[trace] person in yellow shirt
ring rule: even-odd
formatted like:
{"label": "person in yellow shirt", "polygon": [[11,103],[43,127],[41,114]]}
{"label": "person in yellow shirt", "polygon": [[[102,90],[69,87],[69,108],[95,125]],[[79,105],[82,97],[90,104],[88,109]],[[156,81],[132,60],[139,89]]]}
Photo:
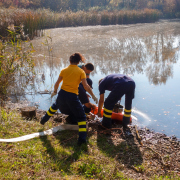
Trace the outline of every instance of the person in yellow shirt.
{"label": "person in yellow shirt", "polygon": [[96,97],[93,93],[92,90],[88,84],[87,84],[85,71],[83,70],[77,66],[80,62],[84,62],[84,57],[79,53],[75,53],[70,56],[69,61],[70,61],[70,65],[62,70],[54,86],[54,91],[51,96],[52,97],[56,94],[60,83],[63,81],[60,91],[58,92],[58,96],[55,103],[53,104],[42,118],[40,122],[43,125],[47,122],[52,115],[59,109],[61,113],[68,115],[69,115],[69,120],[70,118],[72,124],[78,124],[79,128],[79,133],[78,144],[81,145],[82,143],[86,143],[87,132],[86,129],[86,116],[82,105],[78,97],[78,88],[81,81],[82,83],[84,88],[92,97],[96,104],[98,103],[98,99]]}

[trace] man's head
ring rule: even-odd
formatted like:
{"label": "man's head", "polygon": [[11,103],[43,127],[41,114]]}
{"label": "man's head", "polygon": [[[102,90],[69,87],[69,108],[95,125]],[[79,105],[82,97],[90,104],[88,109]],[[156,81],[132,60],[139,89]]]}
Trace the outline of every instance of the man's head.
{"label": "man's head", "polygon": [[83,69],[84,70],[86,74],[90,74],[94,69],[94,65],[92,63],[89,63],[85,64],[85,65]]}

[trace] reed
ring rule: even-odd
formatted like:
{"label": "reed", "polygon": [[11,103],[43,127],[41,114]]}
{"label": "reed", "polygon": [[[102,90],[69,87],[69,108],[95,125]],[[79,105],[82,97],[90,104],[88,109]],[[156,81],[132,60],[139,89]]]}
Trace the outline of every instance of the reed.
{"label": "reed", "polygon": [[69,11],[57,13],[46,9],[31,10],[29,9],[0,9],[0,35],[3,37],[7,36],[7,32],[8,26],[13,25],[18,27],[19,26],[23,27],[24,33],[24,38],[28,38],[32,39],[36,36],[41,36],[44,29],[60,27],[82,26],[93,25],[101,25],[122,24],[143,23],[154,22],[158,20],[160,15],[159,11],[151,9],[147,9],[139,11],[132,10],[132,11],[125,10],[121,11],[117,11],[117,10],[109,12],[110,11],[81,11],[75,12]]}
{"label": "reed", "polygon": [[35,10],[35,11],[27,9],[7,9],[3,8],[5,9],[0,9],[0,15],[1,19],[0,24],[1,25],[0,29],[0,33],[1,37],[4,37],[8,35],[7,30],[9,25],[10,27],[12,24],[16,27],[23,26],[24,33],[25,39],[28,34],[28,38],[33,39],[34,36],[38,36],[42,34],[42,30],[48,28],[52,28],[56,27],[56,20],[57,22],[56,16],[57,18],[56,13],[51,12],[53,11],[43,9],[39,10]]}

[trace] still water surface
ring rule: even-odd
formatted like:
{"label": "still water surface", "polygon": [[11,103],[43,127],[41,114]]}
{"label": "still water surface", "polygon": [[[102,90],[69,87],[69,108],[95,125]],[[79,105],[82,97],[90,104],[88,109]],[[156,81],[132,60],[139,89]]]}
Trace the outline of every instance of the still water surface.
{"label": "still water surface", "polygon": [[[36,60],[36,72],[38,73],[30,87],[26,90],[28,94],[25,98],[39,106],[39,109],[48,110],[49,106],[54,102],[56,97],[51,99],[49,94],[44,94],[36,93],[46,90],[52,91],[61,69],[69,65],[69,56],[75,52],[80,52],[85,56],[86,62],[90,62],[95,65],[95,69],[91,76],[93,83],[93,90],[96,96],[99,97],[98,86],[99,79],[104,77],[109,74],[114,73],[118,73],[125,74],[133,78],[136,83],[136,89],[135,98],[133,101],[133,114],[138,120],[133,120],[133,124],[136,124],[141,127],[146,127],[162,133],[180,138],[180,20],[161,20],[155,23],[128,25],[98,26],[77,27],[65,28],[61,28],[46,30],[46,34],[44,37],[35,39],[32,42],[36,50],[34,56]],[[124,97],[120,102],[124,106]],[[106,92],[106,96],[110,93]]]}

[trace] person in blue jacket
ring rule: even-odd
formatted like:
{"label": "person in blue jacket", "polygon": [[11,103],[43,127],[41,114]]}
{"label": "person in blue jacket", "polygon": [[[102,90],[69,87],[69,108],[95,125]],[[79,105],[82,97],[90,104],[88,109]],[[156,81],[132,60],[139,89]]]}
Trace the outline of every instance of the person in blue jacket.
{"label": "person in blue jacket", "polygon": [[[86,91],[83,86],[81,82],[79,85],[79,96],[78,94],[79,99],[83,105],[84,110],[86,115],[92,110],[90,109],[95,109],[96,107],[96,105],[91,103],[89,99],[89,95],[86,92]],[[92,85],[93,83],[91,79],[90,78],[90,74],[94,69],[94,65],[91,63],[87,63],[84,65],[78,65],[78,67],[79,67],[84,70],[84,71],[86,75],[86,80],[89,86],[93,89]]]}
{"label": "person in blue jacket", "polygon": [[[134,98],[135,90],[135,84],[134,80],[127,76],[122,74],[111,74],[107,76],[99,81],[99,87],[100,97],[98,107],[98,115],[101,116],[101,110],[103,107],[103,103],[104,105],[104,111],[103,115],[102,126],[109,129],[111,128],[112,122],[111,117],[114,106],[121,98],[124,94],[125,96],[125,105],[123,118],[122,125],[123,123],[123,128],[128,128],[128,126],[127,126],[130,122],[131,113],[132,103],[132,99]],[[104,94],[106,90],[110,91],[111,92],[109,94],[104,103]]]}
{"label": "person in blue jacket", "polygon": [[91,63],[87,63],[85,64],[83,63],[77,66],[82,69],[83,69],[86,75],[87,80],[89,77],[90,79],[90,74],[94,69],[94,65]]}

